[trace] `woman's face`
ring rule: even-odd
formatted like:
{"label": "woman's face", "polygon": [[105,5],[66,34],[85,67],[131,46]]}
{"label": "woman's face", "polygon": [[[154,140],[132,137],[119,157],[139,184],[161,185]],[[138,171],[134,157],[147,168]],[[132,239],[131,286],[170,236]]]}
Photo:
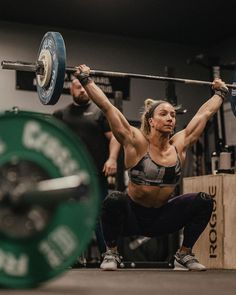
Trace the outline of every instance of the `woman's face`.
{"label": "woman's face", "polygon": [[156,107],[153,114],[153,117],[149,119],[149,123],[151,127],[152,128],[153,128],[157,131],[164,133],[168,133],[169,134],[173,133],[175,127],[176,121],[176,113],[174,108],[171,104],[167,103],[162,103]]}

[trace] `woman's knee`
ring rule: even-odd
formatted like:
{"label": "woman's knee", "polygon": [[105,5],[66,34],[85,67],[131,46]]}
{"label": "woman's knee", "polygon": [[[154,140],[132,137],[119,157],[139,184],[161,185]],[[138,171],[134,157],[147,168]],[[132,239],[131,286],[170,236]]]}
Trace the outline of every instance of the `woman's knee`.
{"label": "woman's knee", "polygon": [[208,194],[204,192],[200,192],[196,195],[196,199],[195,200],[198,205],[201,209],[206,209],[210,211],[211,213],[213,210],[213,206],[214,202],[211,196]]}

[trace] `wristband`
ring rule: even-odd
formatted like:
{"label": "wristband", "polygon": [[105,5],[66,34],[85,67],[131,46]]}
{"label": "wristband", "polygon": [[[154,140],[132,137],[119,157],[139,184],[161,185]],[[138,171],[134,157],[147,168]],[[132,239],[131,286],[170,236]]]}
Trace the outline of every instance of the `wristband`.
{"label": "wristband", "polygon": [[219,89],[215,90],[215,94],[218,95],[224,100],[229,92],[228,88],[223,86],[224,87],[222,87]]}
{"label": "wristband", "polygon": [[76,74],[76,76],[80,82],[83,87],[87,85],[88,83],[92,82],[92,80],[89,74],[90,73],[81,72],[78,74]]}

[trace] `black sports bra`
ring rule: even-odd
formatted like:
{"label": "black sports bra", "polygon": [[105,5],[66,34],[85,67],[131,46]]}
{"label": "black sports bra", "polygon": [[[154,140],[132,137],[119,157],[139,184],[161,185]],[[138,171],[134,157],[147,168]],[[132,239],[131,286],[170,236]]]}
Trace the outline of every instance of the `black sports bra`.
{"label": "black sports bra", "polygon": [[143,158],[133,167],[128,170],[128,174],[131,182],[140,185],[161,186],[159,187],[168,186],[176,186],[180,178],[181,174],[181,165],[178,153],[175,146],[175,148],[177,155],[177,163],[173,166],[163,166],[159,165],[152,160],[149,153],[145,154]]}

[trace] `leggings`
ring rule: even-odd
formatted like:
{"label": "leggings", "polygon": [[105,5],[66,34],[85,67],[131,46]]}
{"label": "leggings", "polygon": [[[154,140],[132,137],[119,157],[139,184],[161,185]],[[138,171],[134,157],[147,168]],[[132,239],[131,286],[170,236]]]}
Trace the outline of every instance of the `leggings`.
{"label": "leggings", "polygon": [[[97,242],[97,243],[99,250],[100,253],[104,253],[106,250],[106,246],[104,242],[102,227],[100,222],[99,219],[96,225],[95,231]],[[100,195],[102,202],[104,199],[108,194],[108,185],[106,177],[102,175],[101,174],[98,178],[100,187]]]}
{"label": "leggings", "polygon": [[205,193],[192,193],[181,195],[172,199],[160,208],[147,208],[136,203],[125,193],[115,191],[106,197],[103,203],[101,218],[104,237],[107,247],[113,247],[117,246],[119,238],[135,235],[140,235],[150,237],[156,237],[165,234],[172,233],[184,228],[184,237],[182,245],[191,249],[209,222],[213,208],[213,201],[211,197]]}

